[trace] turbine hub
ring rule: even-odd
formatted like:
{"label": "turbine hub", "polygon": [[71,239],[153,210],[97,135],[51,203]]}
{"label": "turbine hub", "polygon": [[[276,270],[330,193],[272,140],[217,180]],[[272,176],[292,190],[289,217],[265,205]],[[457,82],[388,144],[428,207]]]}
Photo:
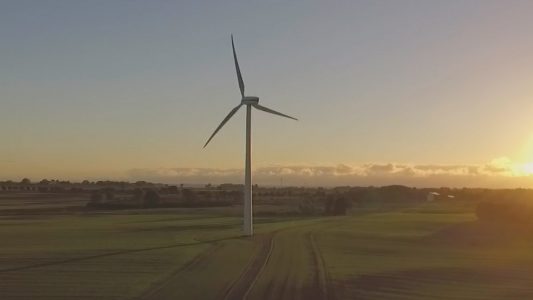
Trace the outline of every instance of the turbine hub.
{"label": "turbine hub", "polygon": [[246,96],[242,98],[241,103],[244,104],[258,104],[259,100],[259,97],[253,96]]}

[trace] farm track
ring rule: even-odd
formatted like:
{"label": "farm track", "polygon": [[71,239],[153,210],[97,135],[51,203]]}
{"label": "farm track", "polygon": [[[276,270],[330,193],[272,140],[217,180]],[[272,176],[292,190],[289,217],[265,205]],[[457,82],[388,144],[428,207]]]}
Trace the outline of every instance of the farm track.
{"label": "farm track", "polygon": [[335,300],[334,291],[332,287],[331,280],[325,261],[315,240],[314,232],[311,231],[306,234],[306,240],[312,256],[312,260],[315,273],[313,285],[313,294],[311,297],[314,299],[324,299]]}
{"label": "farm track", "polygon": [[[133,299],[157,299],[157,294],[163,289],[173,282],[173,279],[180,275],[184,272],[193,270],[204,262],[209,260],[224,245],[223,241],[236,238],[237,237],[226,238],[209,240],[190,243],[184,243],[145,248],[124,250],[73,258],[57,261],[46,262],[12,268],[0,269],[0,273],[4,273],[38,268],[78,262],[101,258],[123,255],[142,252],[206,244],[213,244],[209,247],[200,253],[184,265],[178,268],[163,279],[154,284],[139,296]],[[315,226],[318,224],[303,224],[295,226],[279,229],[272,232],[256,236],[259,244],[240,274],[219,297],[223,299],[246,299],[255,286],[264,270],[270,261],[274,248],[276,236],[280,233],[298,228]],[[324,261],[316,243],[312,230],[305,233],[307,247],[310,251],[312,258],[313,269],[315,270],[313,287],[310,289],[312,297],[307,299],[334,299],[331,287],[329,281],[329,276],[325,267]],[[291,290],[290,293],[299,293],[295,290]],[[285,282],[284,286],[288,287],[289,282]]]}
{"label": "farm track", "polygon": [[208,259],[210,255],[211,255],[222,247],[221,243],[216,243],[204,251],[200,253],[187,263],[171,273],[171,274],[161,281],[154,284],[146,291],[140,296],[133,299],[158,299],[156,294],[160,291],[173,281],[174,278],[182,272],[193,269],[204,261]]}
{"label": "farm track", "polygon": [[[251,258],[241,274],[230,286],[226,291],[224,296],[220,298],[226,300],[237,299],[246,299],[255,286],[256,283],[270,260],[274,247],[276,234],[296,228],[314,226],[317,224],[306,224],[277,230],[267,235],[263,240],[258,254]],[[306,238],[313,260],[315,275],[313,290],[306,299],[335,299],[331,282],[323,257],[316,243],[313,230],[306,233]],[[287,286],[287,282],[285,282],[282,290],[286,290]],[[342,223],[327,227],[334,227],[343,225]]]}
{"label": "farm track", "polygon": [[3,269],[0,269],[0,273],[4,273],[24,270],[51,266],[64,264],[76,262],[107,257],[127,254],[150,251],[166,249],[182,247],[199,245],[209,243],[215,243],[229,239],[227,238],[220,239],[210,240],[191,243],[185,243],[168,245],[164,246],[135,249],[118,251],[99,254],[81,257],[77,257],[58,261],[46,262],[23,266]]}
{"label": "farm track", "polygon": [[226,291],[222,299],[226,300],[237,299],[246,299],[269,260],[273,249],[274,237],[277,232],[269,234],[262,238],[261,244],[259,250],[257,251],[257,255],[252,256],[248,263],[241,274],[230,286]]}

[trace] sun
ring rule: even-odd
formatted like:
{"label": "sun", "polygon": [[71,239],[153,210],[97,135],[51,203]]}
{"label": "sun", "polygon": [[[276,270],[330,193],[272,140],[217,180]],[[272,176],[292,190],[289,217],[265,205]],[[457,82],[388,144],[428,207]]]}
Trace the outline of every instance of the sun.
{"label": "sun", "polygon": [[521,167],[522,170],[521,170],[523,174],[528,175],[533,175],[533,162],[529,162],[531,163],[524,163]]}

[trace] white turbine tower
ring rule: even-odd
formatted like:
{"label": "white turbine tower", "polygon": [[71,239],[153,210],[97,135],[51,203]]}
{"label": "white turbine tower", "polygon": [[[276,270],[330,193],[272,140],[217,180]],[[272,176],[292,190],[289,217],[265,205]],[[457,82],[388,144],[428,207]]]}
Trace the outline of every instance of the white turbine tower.
{"label": "white turbine tower", "polygon": [[204,149],[216,134],[239,109],[241,106],[246,105],[246,147],[245,170],[244,201],[244,219],[243,230],[246,235],[250,236],[253,234],[252,191],[251,160],[251,109],[252,107],[269,113],[296,120],[297,119],[265,107],[258,104],[259,98],[255,96],[245,96],[244,92],[245,88],[238,62],[232,35],[231,35],[233,53],[237,75],[240,90],[242,98],[241,103],[230,111],[213,133],[204,145]]}

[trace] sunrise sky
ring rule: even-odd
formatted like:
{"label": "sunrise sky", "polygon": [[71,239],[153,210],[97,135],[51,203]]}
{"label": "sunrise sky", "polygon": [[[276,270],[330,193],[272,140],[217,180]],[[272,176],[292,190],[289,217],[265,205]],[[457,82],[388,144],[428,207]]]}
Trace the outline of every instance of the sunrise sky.
{"label": "sunrise sky", "polygon": [[261,104],[299,118],[297,122],[255,111],[253,115],[253,155],[256,184],[361,185],[402,184],[420,186],[533,187],[533,1],[187,1],[68,1],[1,1],[0,10],[0,180],[56,178],[74,180],[93,179],[146,180],[170,183],[241,182],[244,157],[244,109],[239,112],[204,150],[203,144],[222,119],[240,100],[231,51],[230,33],[233,33],[248,95],[259,95]]}

